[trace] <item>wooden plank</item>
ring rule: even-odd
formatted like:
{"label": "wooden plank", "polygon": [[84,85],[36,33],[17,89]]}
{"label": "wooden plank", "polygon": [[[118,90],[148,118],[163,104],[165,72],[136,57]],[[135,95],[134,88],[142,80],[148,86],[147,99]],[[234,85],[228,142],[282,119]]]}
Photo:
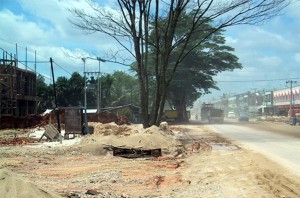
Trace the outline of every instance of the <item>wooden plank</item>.
{"label": "wooden plank", "polygon": [[[127,158],[138,158],[153,157],[157,157],[162,156],[161,148],[152,149],[142,148],[131,148],[110,146],[110,148],[113,152],[113,156],[117,156]],[[103,148],[107,148],[109,147],[105,147]]]}
{"label": "wooden plank", "polygon": [[52,125],[50,125],[52,124],[48,125],[45,127],[45,131],[43,135],[42,136],[39,141],[41,140],[44,135],[48,140],[52,141],[57,140],[58,140],[59,135],[59,131]]}

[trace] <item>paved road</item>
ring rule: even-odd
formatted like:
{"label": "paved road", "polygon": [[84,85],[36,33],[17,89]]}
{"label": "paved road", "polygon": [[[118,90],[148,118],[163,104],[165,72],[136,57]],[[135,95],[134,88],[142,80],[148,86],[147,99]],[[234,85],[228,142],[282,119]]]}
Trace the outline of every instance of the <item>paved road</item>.
{"label": "paved road", "polygon": [[300,138],[282,135],[274,133],[270,131],[261,130],[256,128],[252,128],[248,125],[239,125],[227,123],[221,124],[207,125],[211,128],[216,132],[232,140],[237,142],[237,144],[247,149],[253,150],[264,155],[270,159],[282,165],[287,168],[292,172],[300,176]]}

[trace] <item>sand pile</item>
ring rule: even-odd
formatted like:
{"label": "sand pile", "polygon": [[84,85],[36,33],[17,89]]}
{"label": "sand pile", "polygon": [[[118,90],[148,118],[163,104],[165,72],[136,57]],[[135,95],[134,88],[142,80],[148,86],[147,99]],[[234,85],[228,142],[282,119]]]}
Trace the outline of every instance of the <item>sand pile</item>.
{"label": "sand pile", "polygon": [[89,126],[95,127],[94,128],[94,135],[102,135],[106,136],[111,135],[119,136],[126,135],[124,136],[129,135],[133,133],[138,133],[139,128],[135,125],[117,125],[117,124],[113,122],[111,123],[105,124],[94,122],[89,122]]}
{"label": "sand pile", "polygon": [[105,145],[120,146],[124,146],[134,148],[139,148],[152,149],[161,148],[164,155],[169,154],[175,152],[182,147],[181,142],[177,141],[175,137],[171,131],[162,130],[156,126],[144,129],[139,125],[123,125],[119,126],[114,124],[98,124],[92,124],[95,129],[93,135],[83,137],[80,145],[83,152],[87,152],[95,154],[107,154],[108,151],[104,149]]}
{"label": "sand pile", "polygon": [[11,198],[15,197],[20,198],[42,198],[40,197],[46,198],[61,197],[51,192],[48,192],[21,177],[6,169],[0,169],[0,197],[5,198]]}

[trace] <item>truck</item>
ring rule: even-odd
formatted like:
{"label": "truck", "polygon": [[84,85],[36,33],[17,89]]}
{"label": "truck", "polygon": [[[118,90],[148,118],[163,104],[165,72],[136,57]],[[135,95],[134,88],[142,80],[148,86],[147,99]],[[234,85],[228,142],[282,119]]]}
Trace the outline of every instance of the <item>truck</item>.
{"label": "truck", "polygon": [[164,120],[168,121],[169,122],[175,121],[177,118],[177,111],[175,110],[165,110],[163,116]]}
{"label": "truck", "polygon": [[240,111],[238,120],[241,121],[243,121],[248,122],[249,120],[249,115],[248,111]]}
{"label": "truck", "polygon": [[208,120],[209,112],[210,110],[214,108],[214,104],[208,103],[203,103],[201,106],[201,115],[200,113],[201,117],[201,121],[205,121]]}
{"label": "truck", "polygon": [[224,110],[220,109],[213,108],[209,110],[208,115],[208,119],[209,123],[223,123],[224,121]]}
{"label": "truck", "polygon": [[[177,110],[165,110],[163,114],[163,120],[170,122],[178,121],[178,119]],[[190,119],[191,115],[190,111],[185,112],[187,113],[187,118]]]}

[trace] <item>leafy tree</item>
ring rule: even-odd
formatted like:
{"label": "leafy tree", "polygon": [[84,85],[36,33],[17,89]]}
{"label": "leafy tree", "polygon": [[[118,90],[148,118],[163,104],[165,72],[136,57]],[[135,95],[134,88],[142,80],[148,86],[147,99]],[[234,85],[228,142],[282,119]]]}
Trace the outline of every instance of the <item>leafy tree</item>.
{"label": "leafy tree", "polygon": [[107,74],[106,76],[102,76],[101,81],[101,101],[102,101],[101,103],[102,107],[109,106],[111,106],[111,97],[112,99],[111,92],[111,88],[113,83],[113,79],[111,75]]}
{"label": "leafy tree", "polygon": [[70,93],[68,97],[68,106],[83,106],[84,104],[84,79],[78,72],[74,72],[71,76],[68,83],[69,87]]}
{"label": "leafy tree", "polygon": [[[241,66],[238,62],[238,58],[234,55],[232,53],[235,49],[225,45],[225,39],[222,35],[222,31],[220,30],[206,38],[206,41],[200,45],[187,55],[185,59],[180,63],[178,65],[177,71],[173,74],[173,79],[168,90],[167,98],[171,100],[170,104],[177,110],[178,120],[181,121],[188,121],[186,110],[187,107],[192,107],[194,102],[203,94],[208,93],[210,88],[219,89],[213,80],[213,76],[215,76],[219,73],[225,71],[231,71],[237,68],[241,68]],[[180,38],[189,28],[189,23],[193,20],[189,14],[185,13],[180,21],[178,21],[178,28],[175,35],[176,38]],[[192,34],[191,37],[194,42],[198,42],[198,40],[203,40],[206,35],[199,30]],[[178,45],[177,47],[170,56],[170,64],[177,59],[181,51],[182,45]],[[202,23],[202,26],[197,27],[200,29],[208,29],[213,28],[208,21]],[[189,51],[193,46],[189,44],[185,48]]]}
{"label": "leafy tree", "polygon": [[52,108],[52,101],[53,93],[53,89],[45,83],[45,79],[42,75],[38,74],[36,78],[36,82],[37,96],[42,98],[43,100],[38,102],[37,109],[37,113],[42,113],[47,109]]}
{"label": "leafy tree", "polygon": [[[77,27],[85,31],[94,32],[100,32],[108,35],[115,39],[131,55],[135,58],[137,67],[137,73],[139,84],[141,104],[141,109],[143,117],[143,125],[145,128],[154,124],[158,125],[162,115],[166,98],[167,90],[179,65],[191,52],[195,51],[198,46],[206,42],[206,39],[220,30],[230,26],[245,24],[260,24],[275,16],[291,2],[288,0],[259,0],[255,1],[243,0],[219,1],[209,0],[205,1],[185,0],[172,0],[168,1],[156,0],[136,0],[132,1],[122,0],[117,0],[117,12],[103,8],[88,0],[94,13],[79,9],[70,9],[74,16],[70,21]],[[178,37],[175,35],[178,28],[178,23],[187,9],[193,20],[185,33]],[[149,67],[154,67],[155,75],[155,88],[154,99],[151,105],[151,113],[149,118],[149,77],[148,71]],[[149,61],[150,45],[154,49],[155,59],[154,64],[149,65]],[[170,63],[170,56],[175,49],[179,49],[177,58]],[[202,39],[195,41],[191,38],[194,33],[200,33],[201,30]],[[205,21],[209,21],[212,28],[204,29],[199,29]],[[150,40],[149,33],[154,32],[154,39]],[[159,24],[160,19],[165,19],[163,24]],[[133,51],[128,44],[128,40],[133,47]],[[152,20],[154,25],[149,25]],[[177,48],[180,44],[181,48]]]}
{"label": "leafy tree", "polygon": [[117,71],[112,74],[113,81],[111,89],[112,99],[112,106],[120,106],[128,104],[133,104],[138,105],[139,103],[138,94],[137,79],[129,75],[122,71]]}
{"label": "leafy tree", "polygon": [[56,81],[56,87],[58,106],[60,106],[64,107],[69,106],[69,102],[71,98],[70,97],[71,92],[70,91],[71,88],[69,84],[69,80],[66,77],[62,76],[60,77],[58,77]]}

